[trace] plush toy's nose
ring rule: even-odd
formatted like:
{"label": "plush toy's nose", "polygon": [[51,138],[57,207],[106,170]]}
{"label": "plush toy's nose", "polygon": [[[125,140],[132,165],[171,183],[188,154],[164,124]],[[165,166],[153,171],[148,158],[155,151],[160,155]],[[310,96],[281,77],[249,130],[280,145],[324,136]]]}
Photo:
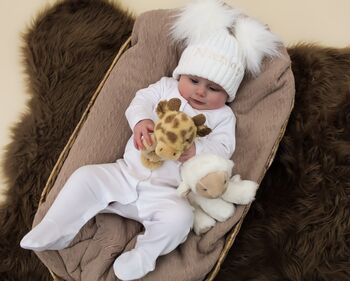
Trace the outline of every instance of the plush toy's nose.
{"label": "plush toy's nose", "polygon": [[207,191],[208,197],[213,198],[217,198],[221,196],[226,190],[226,187],[225,190],[219,189],[213,189],[215,190],[210,189]]}
{"label": "plush toy's nose", "polygon": [[228,186],[226,172],[222,171],[217,171],[219,172],[213,172],[208,174],[202,178],[197,182],[196,189],[197,193],[207,198],[217,198],[221,196],[224,194]]}
{"label": "plush toy's nose", "polygon": [[196,193],[206,198],[214,199],[217,198],[221,197],[224,192],[226,191],[226,187],[214,188],[216,187],[210,186],[208,187],[203,185],[200,181],[199,181],[196,186]]}
{"label": "plush toy's nose", "polygon": [[158,143],[155,151],[158,156],[164,160],[176,160],[180,157],[181,153],[178,151],[162,143]]}

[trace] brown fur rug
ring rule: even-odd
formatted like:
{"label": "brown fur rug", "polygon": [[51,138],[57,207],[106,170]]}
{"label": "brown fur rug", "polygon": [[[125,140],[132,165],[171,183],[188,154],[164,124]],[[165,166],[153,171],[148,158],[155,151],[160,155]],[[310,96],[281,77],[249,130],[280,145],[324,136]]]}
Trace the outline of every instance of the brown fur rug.
{"label": "brown fur rug", "polygon": [[[336,50],[304,45],[289,49],[296,81],[296,102],[286,133],[282,141],[276,157],[261,186],[258,195],[228,256],[216,280],[257,280],[261,281],[286,280],[310,280],[345,281],[350,280],[350,167],[350,49]],[[41,14],[25,36],[24,62],[28,76],[28,88],[31,98],[28,112],[13,129],[13,142],[8,146],[4,166],[9,187],[6,204],[0,208],[0,281],[26,280],[31,281],[52,280],[47,270],[31,252],[20,249],[18,245],[20,238],[29,230],[42,190],[53,166],[79,119],[93,93],[121,45],[131,32],[133,18],[104,1],[72,0],[66,1]]]}
{"label": "brown fur rug", "polygon": [[28,91],[30,95],[29,109],[28,113],[22,116],[21,120],[13,129],[13,141],[7,148],[4,163],[4,171],[9,187],[6,204],[0,208],[0,281],[31,281],[52,280],[52,277],[33,252],[21,249],[19,245],[20,238],[30,229],[42,190],[59,155],[80,118],[91,96],[104,76],[117,52],[131,33],[134,20],[131,16],[105,1],[76,1],[71,0],[62,2],[41,14],[24,36],[25,45],[23,49],[24,61],[28,78]]}
{"label": "brown fur rug", "polygon": [[350,281],[350,49],[329,49],[305,45],[289,48],[296,85],[296,93],[295,106],[276,156],[261,185],[256,200],[246,218],[237,239],[225,261],[217,280],[302,281]]}

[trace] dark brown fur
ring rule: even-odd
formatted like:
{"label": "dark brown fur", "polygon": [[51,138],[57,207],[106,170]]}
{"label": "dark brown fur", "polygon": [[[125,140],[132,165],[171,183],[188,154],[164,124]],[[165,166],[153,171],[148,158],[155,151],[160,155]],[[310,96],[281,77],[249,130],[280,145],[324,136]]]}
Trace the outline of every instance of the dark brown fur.
{"label": "dark brown fur", "polygon": [[329,49],[306,45],[300,45],[289,50],[296,82],[296,94],[295,107],[274,161],[264,179],[258,192],[257,198],[247,216],[239,233],[236,241],[231,249],[217,278],[219,281],[243,280],[276,281],[284,280],[299,281],[350,281],[350,49]]}
{"label": "dark brown fur", "polygon": [[117,52],[131,33],[134,21],[131,16],[105,1],[65,1],[42,13],[24,36],[23,60],[28,78],[28,90],[31,96],[28,113],[23,115],[20,122],[13,128],[13,142],[8,146],[3,165],[9,189],[6,193],[7,201],[0,209],[0,281],[24,280],[29,281],[53,280],[48,271],[32,251],[23,250],[19,246],[19,241],[30,228],[36,211],[42,190],[59,155],[80,118],[88,102],[110,65]]}
{"label": "dark brown fur", "polygon": [[[323,49],[311,46],[299,46],[288,50],[292,58],[297,90],[295,106],[291,118],[275,159],[259,190],[258,195],[228,256],[216,280],[257,280],[262,281],[289,280],[312,281],[316,280],[339,281],[350,280],[349,256],[350,250],[350,201],[349,166],[350,160],[350,50]],[[20,238],[29,230],[43,188],[53,166],[79,119],[93,92],[102,78],[121,44],[130,33],[133,22],[131,18],[100,1],[68,1],[43,14],[25,36],[26,46],[24,50],[25,62],[29,79],[29,91],[31,95],[29,111],[13,129],[13,141],[7,150],[4,166],[10,189],[7,193],[7,201],[0,211],[0,281],[24,280],[29,281],[52,280],[48,272],[32,252],[20,249],[18,245]]]}

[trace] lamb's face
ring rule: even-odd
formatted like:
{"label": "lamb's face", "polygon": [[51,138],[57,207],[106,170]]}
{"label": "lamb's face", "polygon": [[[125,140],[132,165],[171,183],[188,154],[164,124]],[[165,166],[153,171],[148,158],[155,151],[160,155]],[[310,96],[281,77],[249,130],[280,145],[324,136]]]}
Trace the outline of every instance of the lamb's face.
{"label": "lamb's face", "polygon": [[194,191],[195,193],[207,198],[217,198],[221,196],[226,190],[228,186],[229,176],[227,172],[221,171],[217,171],[219,172],[213,172],[200,179],[197,183]]}

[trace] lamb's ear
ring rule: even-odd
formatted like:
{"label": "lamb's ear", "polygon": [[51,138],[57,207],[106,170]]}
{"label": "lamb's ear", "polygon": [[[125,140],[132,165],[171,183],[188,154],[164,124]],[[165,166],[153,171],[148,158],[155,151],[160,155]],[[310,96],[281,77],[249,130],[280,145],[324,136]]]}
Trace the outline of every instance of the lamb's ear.
{"label": "lamb's ear", "polygon": [[186,183],[182,181],[178,187],[177,190],[177,194],[181,196],[182,197],[186,197],[190,191],[190,186],[186,184]]}

